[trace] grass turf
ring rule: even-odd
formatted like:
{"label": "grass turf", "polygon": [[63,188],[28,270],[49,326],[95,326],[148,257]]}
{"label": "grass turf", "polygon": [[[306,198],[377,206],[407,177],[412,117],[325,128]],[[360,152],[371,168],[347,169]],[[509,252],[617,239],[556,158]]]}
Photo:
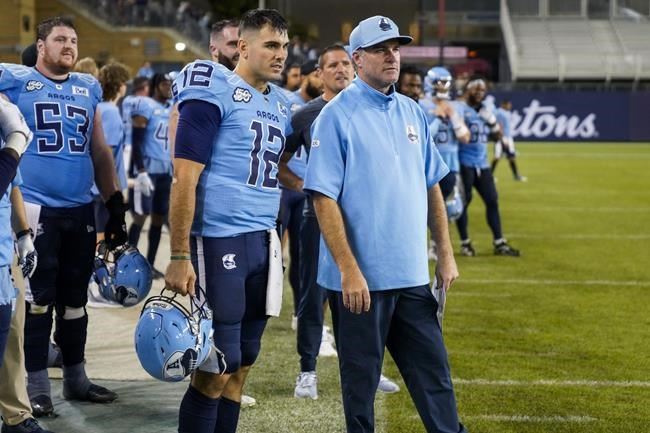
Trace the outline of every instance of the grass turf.
{"label": "grass turf", "polygon": [[[492,256],[491,237],[485,221],[483,204],[476,194],[470,208],[470,232],[479,256],[473,258],[457,257],[461,276],[450,292],[445,322],[445,333],[461,418],[471,433],[609,432],[650,432],[650,348],[648,344],[650,280],[650,145],[603,143],[569,143],[547,144],[518,143],[520,170],[530,179],[525,184],[512,181],[507,162],[502,160],[496,173],[504,232],[513,245],[523,251],[520,259]],[[264,338],[262,354],[250,377],[246,392],[258,398],[258,406],[242,411],[239,432],[344,432],[337,363],[333,358],[319,359],[319,401],[294,400],[293,387],[298,368],[294,331],[290,330],[291,297],[288,292],[282,318],[271,321]],[[391,395],[379,395],[376,402],[377,432],[420,432],[424,430],[401,380],[402,392]],[[395,379],[399,375],[389,356],[384,371]],[[457,232],[452,227],[452,237],[458,251]]]}

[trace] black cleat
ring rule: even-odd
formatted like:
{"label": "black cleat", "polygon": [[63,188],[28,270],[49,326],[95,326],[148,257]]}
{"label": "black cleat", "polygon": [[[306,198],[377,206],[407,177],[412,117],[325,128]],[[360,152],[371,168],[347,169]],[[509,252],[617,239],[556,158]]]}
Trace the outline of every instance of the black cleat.
{"label": "black cleat", "polygon": [[476,252],[473,247],[470,241],[466,242],[461,243],[461,249],[460,251],[461,255],[471,257],[476,256]]}
{"label": "black cleat", "polygon": [[38,421],[33,418],[28,418],[19,424],[12,426],[5,424],[2,425],[1,433],[54,433],[44,429],[39,425]]}
{"label": "black cleat", "polygon": [[507,256],[520,257],[520,251],[511,247],[506,241],[504,241],[494,244],[494,254],[497,255]]}
{"label": "black cleat", "polygon": [[29,400],[32,408],[32,413],[34,417],[38,417],[51,416],[54,412],[54,410],[51,399],[48,395],[38,395]]}
{"label": "black cleat", "polygon": [[85,395],[81,395],[69,392],[64,387],[63,394],[64,398],[68,400],[86,401],[96,403],[110,403],[117,399],[118,395],[114,392],[109,390],[106,388],[95,384],[91,384],[88,390]]}

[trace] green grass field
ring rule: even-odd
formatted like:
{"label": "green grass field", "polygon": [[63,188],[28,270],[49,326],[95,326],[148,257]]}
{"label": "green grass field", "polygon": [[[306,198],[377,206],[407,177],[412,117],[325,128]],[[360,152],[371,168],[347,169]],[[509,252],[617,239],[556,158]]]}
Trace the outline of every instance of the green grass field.
{"label": "green grass field", "polygon": [[[461,275],[449,295],[444,329],[461,418],[471,433],[567,433],[572,432],[609,433],[650,433],[650,146],[625,144],[518,144],[520,171],[529,177],[527,183],[514,183],[504,160],[496,171],[504,232],[513,245],[522,250],[522,258],[494,257],[481,199],[475,199],[470,209],[470,232],[479,256],[457,258]],[[344,432],[337,360],[330,358],[319,360],[319,401],[294,400],[293,389],[298,367],[294,332],[290,330],[291,297],[288,291],[282,317],[271,321],[265,335],[262,355],[250,376],[247,392],[258,399],[258,405],[242,412],[239,432]],[[401,393],[378,396],[376,403],[377,432],[424,432],[406,389],[400,379]],[[385,369],[389,377],[399,377],[395,366],[388,357]],[[452,227],[452,237],[458,250],[457,231]]]}

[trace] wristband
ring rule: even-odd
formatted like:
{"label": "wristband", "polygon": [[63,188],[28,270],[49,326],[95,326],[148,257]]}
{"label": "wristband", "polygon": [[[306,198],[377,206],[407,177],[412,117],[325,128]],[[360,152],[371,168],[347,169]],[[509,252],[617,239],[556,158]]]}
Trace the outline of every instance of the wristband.
{"label": "wristband", "polygon": [[170,260],[191,260],[191,256],[189,255],[171,255],[170,258]]}
{"label": "wristband", "polygon": [[33,237],[33,232],[31,228],[29,228],[24,230],[23,230],[16,233],[16,239],[19,239],[28,234]]}

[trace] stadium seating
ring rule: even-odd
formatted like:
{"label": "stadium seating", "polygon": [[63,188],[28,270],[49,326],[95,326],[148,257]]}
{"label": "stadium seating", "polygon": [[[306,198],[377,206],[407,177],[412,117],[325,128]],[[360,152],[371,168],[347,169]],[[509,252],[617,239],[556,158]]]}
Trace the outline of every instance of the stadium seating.
{"label": "stadium seating", "polygon": [[646,43],[650,38],[650,24],[645,21],[632,21],[620,19],[611,20],[561,17],[516,17],[510,16],[505,0],[501,9],[501,23],[513,80],[592,80],[596,81],[627,80],[638,80],[650,78],[650,49]]}

